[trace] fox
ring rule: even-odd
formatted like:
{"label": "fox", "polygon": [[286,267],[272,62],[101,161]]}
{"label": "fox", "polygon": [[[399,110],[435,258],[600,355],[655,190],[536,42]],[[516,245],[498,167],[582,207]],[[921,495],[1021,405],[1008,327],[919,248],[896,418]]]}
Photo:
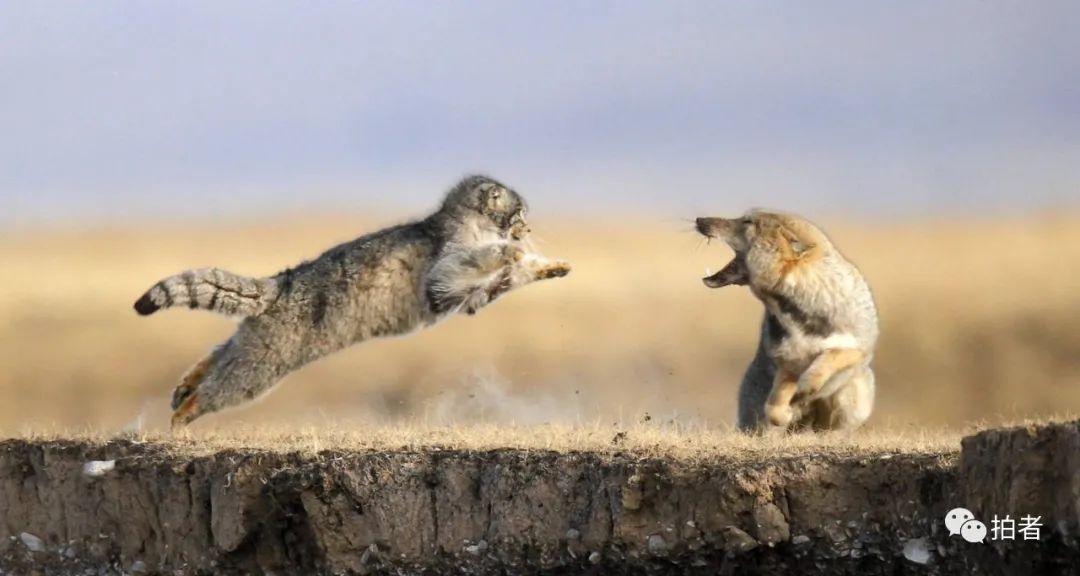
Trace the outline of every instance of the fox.
{"label": "fox", "polygon": [[879,333],[878,312],[870,287],[857,267],[844,256],[820,227],[799,216],[753,209],[739,218],[698,217],[695,221],[696,230],[708,239],[721,239],[735,252],[734,257],[723,269],[702,279],[707,288],[716,289],[730,285],[747,286],[755,296],[765,307],[756,353],[745,373],[738,392],[737,426],[741,431],[790,430],[856,430],[870,417],[874,404],[875,378],[871,363]]}
{"label": "fox", "polygon": [[566,276],[572,270],[568,261],[547,259],[531,245],[526,202],[517,191],[488,176],[474,175],[462,179],[447,193],[438,209],[424,218],[371,233],[331,248],[316,258],[268,277],[252,278],[215,268],[191,269],[157,282],[134,303],[136,313],[145,317],[164,309],[184,307],[240,318],[236,332],[188,370],[173,391],[171,426],[176,431],[205,415],[252,401],[267,393],[288,374],[313,361],[369,339],[403,335],[426,328],[455,313],[473,315],[503,295],[534,282]]}

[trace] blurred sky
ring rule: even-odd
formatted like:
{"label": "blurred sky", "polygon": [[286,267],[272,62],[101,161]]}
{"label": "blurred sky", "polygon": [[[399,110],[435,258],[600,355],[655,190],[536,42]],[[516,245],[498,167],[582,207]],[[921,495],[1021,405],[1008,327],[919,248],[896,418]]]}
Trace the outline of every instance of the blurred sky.
{"label": "blurred sky", "polygon": [[425,210],[455,180],[469,171],[485,171],[522,190],[537,212],[605,214],[629,211],[676,217],[770,206],[816,214],[847,213],[889,215],[1036,210],[1080,204],[1080,3],[1074,0],[775,2],[275,2],[38,2],[0,2],[0,218],[22,222],[54,219],[257,215],[287,212]]}

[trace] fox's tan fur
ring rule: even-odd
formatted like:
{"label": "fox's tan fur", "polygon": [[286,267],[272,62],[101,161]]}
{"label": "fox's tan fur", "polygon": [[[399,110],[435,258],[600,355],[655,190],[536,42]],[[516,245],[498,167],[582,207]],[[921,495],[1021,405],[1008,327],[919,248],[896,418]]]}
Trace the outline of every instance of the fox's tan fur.
{"label": "fox's tan fur", "polygon": [[734,260],[718,273],[704,279],[706,286],[717,288],[731,284],[747,286],[766,308],[758,350],[740,386],[738,424],[741,429],[752,430],[768,425],[785,428],[809,428],[819,430],[852,429],[861,425],[872,412],[875,384],[870,364],[878,335],[878,316],[870,289],[858,269],[839,252],[828,237],[817,226],[797,216],[753,210],[739,219],[698,218],[697,229],[706,237],[723,239],[736,253]]}

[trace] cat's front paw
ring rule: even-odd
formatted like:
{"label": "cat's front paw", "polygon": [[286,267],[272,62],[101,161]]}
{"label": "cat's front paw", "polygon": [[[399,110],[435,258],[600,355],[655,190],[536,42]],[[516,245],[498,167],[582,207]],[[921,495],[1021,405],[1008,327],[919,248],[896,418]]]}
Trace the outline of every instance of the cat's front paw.
{"label": "cat's front paw", "polygon": [[564,277],[570,273],[571,267],[569,263],[564,261],[554,261],[538,269],[536,275],[539,280]]}

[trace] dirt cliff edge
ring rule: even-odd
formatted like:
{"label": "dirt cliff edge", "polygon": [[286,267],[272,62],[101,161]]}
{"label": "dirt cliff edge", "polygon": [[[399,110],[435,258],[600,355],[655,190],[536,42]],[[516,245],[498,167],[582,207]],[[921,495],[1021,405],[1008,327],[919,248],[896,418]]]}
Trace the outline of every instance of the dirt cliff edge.
{"label": "dirt cliff edge", "polygon": [[[466,573],[473,574],[586,573],[605,574],[1031,574],[1076,573],[1080,564],[1080,423],[989,431],[965,439],[960,454],[871,453],[856,455],[824,452],[751,459],[724,455],[686,460],[642,457],[627,453],[561,453],[514,450],[326,451],[318,453],[230,450],[202,456],[186,455],[160,443],[8,440],[0,442],[0,570],[5,574],[297,574]],[[948,533],[942,520],[948,510],[963,505],[989,526],[992,515],[1041,516],[1041,540],[972,544]]]}

